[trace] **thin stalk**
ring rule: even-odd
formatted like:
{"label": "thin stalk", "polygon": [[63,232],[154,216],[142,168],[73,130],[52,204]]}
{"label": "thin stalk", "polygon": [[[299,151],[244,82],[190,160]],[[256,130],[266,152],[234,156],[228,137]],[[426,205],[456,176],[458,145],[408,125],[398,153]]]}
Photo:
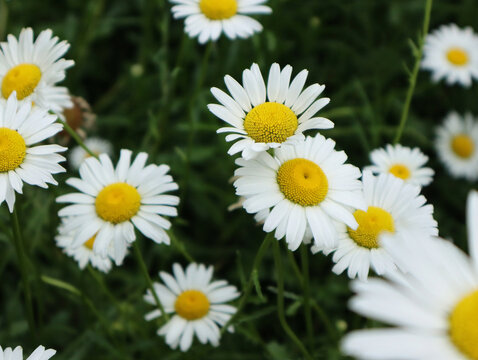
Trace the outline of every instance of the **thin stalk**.
{"label": "thin stalk", "polygon": [[5,37],[8,20],[8,15],[9,13],[7,4],[5,0],[0,0],[0,41],[2,41]]}
{"label": "thin stalk", "polygon": [[394,144],[397,144],[400,140],[404,130],[408,117],[408,115],[416,84],[417,79],[423,54],[423,50],[426,36],[427,36],[429,28],[433,0],[426,0],[425,10],[422,34],[419,39],[418,48],[414,53],[415,57],[415,64],[409,80],[409,86],[404,104],[400,121],[394,141]]}
{"label": "thin stalk", "polygon": [[87,267],[90,274],[95,280],[106,295],[110,300],[116,307],[117,309],[121,311],[121,307],[119,302],[118,301],[107,287],[103,280],[99,275],[96,270],[93,269],[91,265],[88,265]]}
{"label": "thin stalk", "polygon": [[301,245],[301,258],[303,285],[304,307],[304,312],[307,334],[307,338],[309,347],[312,348],[313,346],[313,338],[314,340],[313,331],[312,318],[311,314],[310,295],[309,265],[309,260],[308,249],[305,245]]}
{"label": "thin stalk", "polygon": [[86,146],[81,138],[71,126],[66,122],[58,118],[57,121],[62,124],[64,128],[70,135],[78,144],[80,146],[90,155],[96,158],[99,156],[92,151]]}
{"label": "thin stalk", "polygon": [[274,258],[277,276],[277,307],[279,320],[284,331],[294,343],[297,347],[302,353],[307,360],[313,360],[313,359],[303,344],[300,340],[294,333],[288,324],[286,320],[284,306],[284,279],[283,272],[282,261],[279,244],[276,242],[273,247]]}
{"label": "thin stalk", "polygon": [[184,245],[176,236],[172,230],[169,230],[168,233],[170,237],[172,245],[177,248],[177,249],[183,256],[187,261],[191,263],[195,262],[194,258],[192,257],[186,249]]}
{"label": "thin stalk", "polygon": [[326,313],[316,302],[312,300],[311,304],[314,310],[316,311],[317,315],[324,325],[326,330],[329,335],[331,339],[337,340],[338,336],[334,326],[332,324]]}
{"label": "thin stalk", "polygon": [[289,261],[292,267],[293,271],[297,278],[300,283],[300,286],[303,287],[303,283],[304,281],[303,277],[296,260],[292,251],[287,251],[287,255],[289,259]]}

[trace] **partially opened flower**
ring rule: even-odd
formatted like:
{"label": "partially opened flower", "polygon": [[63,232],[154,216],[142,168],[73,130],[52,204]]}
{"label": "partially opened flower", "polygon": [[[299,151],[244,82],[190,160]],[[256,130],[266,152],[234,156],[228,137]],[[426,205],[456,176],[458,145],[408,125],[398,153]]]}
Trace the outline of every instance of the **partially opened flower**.
{"label": "partially opened flower", "polygon": [[[0,360],[23,360],[23,350],[21,346],[17,346],[15,349],[9,348],[2,349],[0,345]],[[51,349],[47,349],[43,346],[39,346],[26,360],[48,360],[56,354],[56,350]]]}
{"label": "partially opened flower", "polygon": [[69,178],[66,183],[81,191],[57,197],[57,202],[74,204],[61,209],[58,214],[62,217],[71,217],[64,227],[65,232],[74,231],[74,239],[71,246],[76,248],[82,246],[95,235],[93,251],[103,257],[107,257],[110,246],[114,246],[114,257],[117,265],[121,265],[126,253],[127,245],[135,241],[135,227],[146,237],[158,243],[170,244],[170,238],[166,231],[172,224],[163,216],[176,216],[179,197],[164,194],[179,188],[168,173],[169,169],[167,165],[152,165],[145,166],[148,155],[144,153],[140,153],[131,164],[132,151],[122,149],[119,161],[115,169],[107,154],[100,154],[99,159],[89,158],[84,161],[79,170],[81,178]]}
{"label": "partially opened flower", "polygon": [[[93,137],[85,140],[84,143],[87,148],[91,150],[94,154],[98,156],[103,153],[111,156],[113,152],[113,148],[112,144],[108,141],[100,138]],[[79,169],[84,160],[91,156],[82,146],[77,146],[72,149],[68,158],[69,162],[74,169]]]}
{"label": "partially opened flower", "polygon": [[268,14],[272,12],[270,7],[263,5],[268,0],[170,0],[171,3],[176,4],[172,8],[174,18],[186,18],[185,23],[185,30],[191,38],[198,37],[200,43],[203,44],[210,40],[216,41],[223,32],[230,39],[251,37],[254,33],[262,31],[262,25],[257,21],[247,15],[264,14]]}
{"label": "partially opened flower", "polygon": [[[214,270],[212,266],[207,267],[201,264],[190,263],[184,272],[180,265],[176,263],[173,267],[174,277],[166,272],[160,272],[160,276],[165,285],[158,283],[153,284],[154,290],[158,296],[167,314],[174,314],[168,323],[161,327],[158,331],[158,335],[165,336],[166,343],[175,350],[179,345],[180,351],[188,351],[195,335],[202,344],[209,343],[214,346],[218,346],[220,338],[220,327],[225,325],[236,311],[235,307],[226,304],[240,295],[235,286],[229,285],[225,280],[211,281]],[[161,311],[157,309],[146,315],[148,321],[162,316]],[[157,305],[150,290],[145,294],[145,300],[152,305]],[[232,325],[228,330],[233,331]]]}
{"label": "partially opened flower", "polygon": [[401,244],[386,236],[382,244],[392,258],[406,271],[406,275],[392,274],[384,280],[372,279],[365,283],[353,282],[353,289],[357,294],[350,302],[351,309],[360,314],[394,326],[390,328],[356,331],[345,337],[342,346],[345,353],[360,359],[375,360],[415,360],[419,359],[474,360],[478,359],[478,224],[478,194],[474,192],[469,196],[468,209],[468,220],[470,258],[448,241],[424,237],[418,238],[405,238]]}
{"label": "partially opened flower", "polygon": [[65,70],[75,64],[72,60],[66,60],[62,58],[69,48],[69,44],[65,41],[59,42],[59,37],[52,37],[52,31],[48,29],[41,32],[34,43],[33,38],[33,31],[30,27],[22,30],[18,40],[12,35],[8,35],[7,42],[1,43],[0,60],[0,74],[1,94],[0,99],[8,99],[11,93],[16,91],[18,100],[28,101],[44,109],[60,113],[65,108],[73,106],[66,87],[59,87],[54,85],[65,78]]}
{"label": "partially opened flower", "polygon": [[231,96],[216,88],[212,88],[211,92],[221,104],[213,104],[207,105],[210,111],[230,126],[218,129],[218,133],[232,133],[226,136],[226,142],[235,142],[227,152],[231,155],[241,152],[244,159],[251,159],[259,153],[271,148],[277,148],[283,144],[296,142],[304,139],[303,131],[314,129],[331,129],[334,125],[330,120],[320,117],[316,117],[316,113],[329,103],[330,99],[326,98],[317,99],[324,89],[324,85],[314,84],[303,90],[308,74],[307,70],[302,71],[291,81],[292,67],[288,65],[281,70],[278,64],[273,64],[270,69],[267,87],[257,64],[253,64],[251,68],[243,71],[243,86],[227,74],[225,82]]}

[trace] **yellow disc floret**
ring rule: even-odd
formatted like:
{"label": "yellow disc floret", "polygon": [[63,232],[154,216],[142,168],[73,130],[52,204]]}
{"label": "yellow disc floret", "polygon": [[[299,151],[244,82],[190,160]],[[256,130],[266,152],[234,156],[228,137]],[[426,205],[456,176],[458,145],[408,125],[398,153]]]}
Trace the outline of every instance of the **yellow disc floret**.
{"label": "yellow disc floret", "polygon": [[13,91],[16,91],[17,99],[21,100],[32,94],[41,79],[41,72],[39,67],[33,64],[24,63],[16,66],[10,69],[3,78],[1,89],[3,98],[8,98]]}
{"label": "yellow disc floret", "polygon": [[7,172],[15,169],[21,165],[26,155],[26,145],[24,139],[17,131],[7,128],[0,128],[0,172]]}
{"label": "yellow disc floret", "polygon": [[208,18],[212,20],[221,20],[228,19],[236,15],[238,7],[237,0],[200,0],[199,5],[201,12]]}
{"label": "yellow disc floret", "polygon": [[476,291],[461,300],[454,309],[450,317],[450,336],[456,347],[470,359],[474,360],[478,360],[478,291]]}
{"label": "yellow disc floret", "polygon": [[411,173],[408,167],[402,164],[396,164],[392,166],[391,166],[389,170],[390,173],[399,178],[405,180],[409,178],[410,178]]}
{"label": "yellow disc floret", "polygon": [[95,235],[85,242],[83,245],[84,246],[90,250],[93,250],[94,243],[96,238],[96,233]]}
{"label": "yellow disc floret", "polygon": [[196,320],[202,318],[208,314],[210,307],[210,303],[207,297],[203,292],[196,290],[188,290],[181,293],[177,298],[175,304],[175,310],[178,315],[187,320]]}
{"label": "yellow disc floret", "polygon": [[288,138],[294,134],[298,126],[298,119],[294,112],[288,107],[282,104],[271,102],[266,102],[255,107],[247,114],[244,123],[244,128],[250,137],[257,142],[268,143],[284,143]]}
{"label": "yellow disc floret", "polygon": [[135,216],[139,209],[141,204],[141,198],[136,188],[126,183],[114,183],[103,188],[97,196],[95,204],[97,215],[104,220],[116,224],[129,220],[134,216]]}
{"label": "yellow disc floret", "polygon": [[328,180],[322,169],[315,163],[309,160],[301,158],[296,158],[283,163],[277,173],[277,182],[281,191],[287,199],[294,203],[304,206],[315,206],[322,202],[325,198],[328,192]]}
{"label": "yellow disc floret", "polygon": [[362,210],[357,210],[354,212],[354,216],[359,226],[355,231],[350,228],[347,229],[350,237],[360,246],[370,249],[379,248],[378,237],[381,234],[386,232],[393,233],[395,230],[394,225],[394,221],[390,213],[378,207],[370,206],[366,212]]}
{"label": "yellow disc floret", "polygon": [[464,159],[471,157],[474,151],[475,146],[473,141],[471,137],[468,135],[464,134],[461,134],[454,136],[451,142],[451,146],[454,153],[458,156]]}
{"label": "yellow disc floret", "polygon": [[469,58],[468,54],[464,49],[460,48],[452,48],[450,49],[449,49],[446,55],[449,62],[456,66],[463,66],[469,63]]}

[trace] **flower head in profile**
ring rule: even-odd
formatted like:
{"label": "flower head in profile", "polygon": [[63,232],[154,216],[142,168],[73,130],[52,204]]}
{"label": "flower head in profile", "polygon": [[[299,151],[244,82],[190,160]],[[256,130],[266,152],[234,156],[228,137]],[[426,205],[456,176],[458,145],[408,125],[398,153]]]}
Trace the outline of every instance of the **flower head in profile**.
{"label": "flower head in profile", "polygon": [[[112,156],[113,152],[113,145],[108,141],[100,138],[92,137],[85,140],[84,143],[85,146],[98,156],[103,153]],[[68,160],[71,165],[74,169],[79,169],[84,160],[91,156],[84,148],[80,146],[75,146],[71,151]]]}
{"label": "flower head in profile", "polygon": [[244,159],[251,159],[259,153],[272,148],[277,148],[284,144],[298,142],[304,139],[303,131],[314,129],[331,129],[334,125],[330,120],[315,116],[317,112],[329,103],[330,99],[317,97],[324,91],[325,85],[314,84],[304,89],[308,74],[307,70],[302,71],[291,81],[292,67],[288,65],[281,70],[278,64],[273,64],[270,69],[267,86],[265,83],[260,70],[257,64],[253,64],[251,68],[243,71],[243,86],[227,74],[225,82],[231,96],[216,88],[212,88],[211,92],[221,104],[210,104],[208,107],[211,112],[230,126],[218,129],[218,133],[231,133],[225,137],[227,142],[235,142],[227,152],[231,155],[241,152]]}
{"label": "flower head in profile", "polygon": [[249,16],[257,14],[268,14],[272,12],[271,8],[263,4],[268,0],[170,0],[174,5],[172,8],[174,18],[185,18],[185,30],[191,38],[198,37],[199,42],[203,44],[209,41],[216,41],[223,33],[230,39],[251,37],[254,33],[262,31],[262,25],[257,21]]}
{"label": "flower head in profile", "polygon": [[[23,350],[21,346],[17,346],[15,349],[9,348],[2,349],[0,345],[0,360],[23,360]],[[39,346],[26,360],[48,360],[56,354],[56,350],[51,349],[47,349],[43,346]]]}
{"label": "flower head in profile", "polygon": [[[220,338],[220,327],[225,325],[236,311],[236,308],[226,303],[239,297],[236,286],[228,285],[227,281],[222,280],[212,281],[213,267],[194,263],[189,264],[185,271],[177,262],[173,267],[173,276],[165,272],[159,274],[165,285],[158,283],[153,284],[154,289],[166,312],[173,315],[169,322],[158,330],[158,335],[164,336],[167,344],[174,349],[179,347],[181,351],[188,351],[195,335],[202,344],[209,343],[214,346],[218,346]],[[163,314],[158,308],[145,316],[148,321],[157,318]],[[145,296],[145,300],[152,305],[157,305],[149,289]],[[232,325],[228,330],[233,331]]]}

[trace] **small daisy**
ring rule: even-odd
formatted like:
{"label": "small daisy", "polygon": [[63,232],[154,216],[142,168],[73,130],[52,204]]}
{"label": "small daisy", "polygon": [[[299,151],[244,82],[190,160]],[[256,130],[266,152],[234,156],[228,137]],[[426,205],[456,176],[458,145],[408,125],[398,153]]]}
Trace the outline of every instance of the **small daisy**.
{"label": "small daisy", "polygon": [[[111,156],[113,152],[113,148],[112,144],[108,141],[103,139],[91,137],[84,141],[85,146],[98,156],[103,153]],[[70,155],[68,159],[70,163],[74,169],[79,169],[79,168],[85,159],[90,157],[91,155],[87,152],[80,146],[76,146],[76,147],[72,149]]]}
{"label": "small daisy", "polygon": [[478,37],[470,27],[463,29],[458,28],[455,24],[451,24],[442,26],[426,37],[424,48],[424,58],[422,62],[422,67],[432,72],[432,79],[436,82],[444,78],[449,85],[459,83],[468,88],[471,84],[473,78],[478,79]]}
{"label": "small daisy", "polygon": [[241,152],[244,159],[251,159],[259,153],[271,148],[277,148],[285,143],[297,142],[304,139],[303,131],[314,129],[332,129],[334,125],[330,120],[320,117],[315,117],[316,113],[329,103],[330,99],[326,98],[317,99],[324,89],[324,85],[314,84],[303,90],[308,74],[307,70],[302,71],[290,82],[292,71],[292,67],[288,65],[281,71],[279,65],[275,63],[271,67],[269,74],[267,88],[257,64],[253,64],[251,69],[246,69],[243,73],[243,86],[227,74],[225,78],[225,83],[232,97],[217,88],[212,88],[211,92],[222,105],[216,104],[208,105],[209,110],[223,121],[232,126],[219,129],[217,133],[233,133],[226,136],[226,142],[236,141],[227,152],[231,155]]}
{"label": "small daisy", "polygon": [[[23,350],[21,346],[17,346],[15,349],[9,348],[2,349],[0,345],[0,360],[23,360]],[[48,360],[56,354],[56,350],[51,349],[47,349],[43,346],[39,346],[26,360]]]}
{"label": "small daisy", "polygon": [[251,37],[254,33],[262,31],[262,25],[257,21],[246,15],[264,14],[268,14],[272,12],[270,7],[263,5],[268,0],[170,0],[171,3],[176,4],[172,8],[174,18],[186,18],[185,23],[185,30],[191,38],[198,37],[201,44],[203,44],[210,40],[216,41],[223,32],[230,39]]}
{"label": "small daisy", "polygon": [[358,225],[350,208],[366,208],[361,191],[360,170],[349,164],[344,164],[348,156],[343,152],[334,151],[335,142],[319,134],[315,137],[308,137],[303,141],[294,145],[285,145],[277,149],[274,157],[265,151],[253,160],[237,159],[235,163],[241,167],[234,174],[240,178],[234,182],[237,195],[245,197],[243,206],[248,213],[258,213],[271,208],[270,213],[265,212],[264,231],[269,232],[275,231],[275,238],[280,239],[285,238],[290,250],[296,250],[302,242],[309,228],[314,237],[314,244],[326,248],[335,247],[338,237],[334,222],[343,222],[355,229]]}
{"label": "small daisy", "polygon": [[170,237],[165,230],[170,229],[171,223],[163,216],[177,216],[178,197],[164,194],[179,188],[168,173],[170,167],[166,165],[152,165],[145,166],[148,155],[141,152],[131,164],[131,158],[132,152],[128,150],[121,150],[120,158],[115,170],[108,155],[102,153],[98,159],[90,157],[84,161],[79,170],[81,179],[77,178],[69,178],[66,183],[81,191],[58,197],[56,202],[65,203],[74,203],[58,211],[60,217],[71,217],[64,227],[64,232],[74,231],[74,239],[71,245],[74,248],[83,246],[91,237],[96,236],[93,246],[93,251],[104,258],[108,256],[109,248],[114,246],[114,257],[117,265],[121,265],[126,253],[127,245],[135,241],[135,227],[146,237],[158,243],[170,244]]}
{"label": "small daisy", "polygon": [[58,164],[66,159],[57,153],[67,150],[59,145],[34,145],[54,135],[62,130],[62,125],[56,122],[57,116],[48,114],[46,110],[36,107],[32,109],[31,103],[27,102],[22,104],[17,103],[16,93],[12,93],[7,102],[0,102],[0,204],[6,201],[10,211],[13,211],[15,200],[15,192],[22,194],[23,182],[45,188],[50,184],[58,185],[52,175],[66,171],[63,167]]}
{"label": "small daisy", "polygon": [[[406,183],[389,174],[381,174],[375,177],[371,172],[364,170],[363,175],[363,190],[367,207],[367,211],[357,210],[353,215],[358,223],[358,228],[354,229],[341,225],[339,231],[339,244],[333,255],[333,260],[336,264],[332,270],[338,275],[348,269],[348,277],[353,278],[358,277],[363,280],[367,279],[370,267],[379,275],[388,273],[396,269],[396,264],[380,244],[379,239],[382,234],[389,234],[397,242],[401,242],[403,238],[416,238],[422,236],[433,236],[438,235],[437,224],[433,217],[433,205],[425,205],[426,201],[425,196],[419,195],[420,188]],[[322,249],[315,246],[312,250],[316,252]]]}
{"label": "small daisy", "polygon": [[65,108],[71,107],[72,103],[66,87],[54,86],[65,78],[65,70],[75,64],[72,60],[66,60],[62,58],[69,48],[69,44],[65,41],[59,42],[59,37],[52,37],[52,31],[48,29],[40,33],[35,42],[33,40],[33,31],[30,27],[22,30],[18,40],[12,35],[8,35],[7,42],[1,42],[0,61],[0,70],[1,98],[7,99],[12,92],[16,91],[18,99],[32,102],[39,107],[59,113]]}
{"label": "small daisy", "polygon": [[[209,343],[214,346],[218,346],[220,338],[220,327],[225,325],[236,311],[236,308],[226,303],[239,297],[239,293],[235,286],[228,285],[227,281],[221,280],[210,282],[214,271],[212,266],[207,267],[201,264],[190,263],[184,272],[180,265],[176,263],[173,267],[174,277],[164,271],[159,274],[165,285],[154,283],[154,289],[167,313],[174,314],[168,323],[161,327],[158,331],[158,336],[165,336],[166,342],[171,348],[176,349],[179,345],[180,351],[187,351],[191,346],[194,334],[202,344]],[[162,315],[160,310],[156,309],[145,316],[148,321],[157,318]],[[156,304],[150,290],[145,294],[145,301],[152,305]],[[232,325],[228,330],[233,331]]]}
{"label": "small daisy", "polygon": [[421,152],[418,148],[413,148],[405,147],[399,144],[395,145],[388,144],[385,148],[376,149],[370,153],[370,158],[373,165],[365,168],[377,174],[384,173],[389,173],[413,185],[420,186],[425,186],[431,183],[433,178],[434,172],[432,169],[424,166],[428,160],[428,157]]}
{"label": "small daisy", "polygon": [[465,178],[470,181],[478,180],[478,124],[475,118],[471,114],[467,114],[463,117],[453,112],[446,117],[442,126],[438,128],[435,146],[437,150],[438,156],[452,176],[459,178]]}
{"label": "small daisy", "polygon": [[472,250],[471,259],[451,243],[440,239],[418,238],[406,238],[400,244],[384,236],[383,245],[387,251],[406,271],[407,275],[392,274],[387,280],[372,279],[365,283],[353,282],[353,290],[358,293],[351,301],[350,306],[352,310],[360,314],[394,326],[390,328],[362,330],[351,333],[344,340],[342,346],[345,353],[360,359],[375,360],[393,360],[397,359],[410,360],[474,360],[478,359],[478,230],[477,221],[478,215],[478,194],[475,192],[470,195],[468,207],[469,246]]}

